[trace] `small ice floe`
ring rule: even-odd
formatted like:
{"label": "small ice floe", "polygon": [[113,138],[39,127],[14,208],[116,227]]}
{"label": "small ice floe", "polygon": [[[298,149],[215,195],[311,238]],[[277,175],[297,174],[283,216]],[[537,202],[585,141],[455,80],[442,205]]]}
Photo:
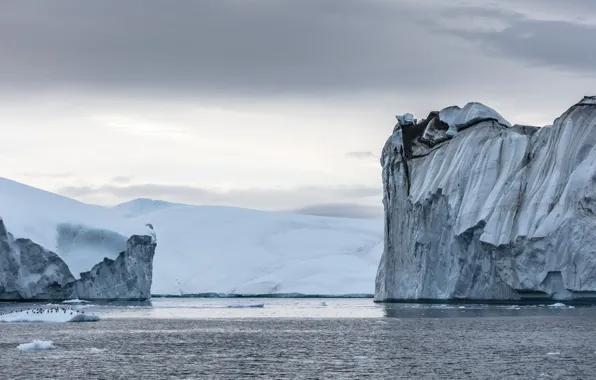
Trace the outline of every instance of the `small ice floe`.
{"label": "small ice floe", "polygon": [[560,355],[560,352],[549,352],[545,355],[553,356]]}
{"label": "small ice floe", "polygon": [[321,302],[320,302],[319,306],[324,307],[328,306],[327,302],[323,301]]}
{"label": "small ice floe", "polygon": [[467,307],[463,306],[459,306],[459,309],[464,309]]}
{"label": "small ice floe", "polygon": [[22,351],[43,350],[47,350],[54,349],[55,347],[52,341],[35,340],[29,343],[20,344],[17,348],[18,349]]}
{"label": "small ice floe", "polygon": [[234,304],[228,305],[225,307],[230,308],[262,308],[264,307],[264,303],[254,303],[250,304]]}
{"label": "small ice floe", "polygon": [[555,303],[551,305],[549,306],[551,307],[565,307],[567,306],[563,303]]}
{"label": "small ice floe", "polygon": [[89,352],[94,353],[99,353],[107,351],[105,350],[107,349],[103,349],[92,347],[90,349],[89,347]]}
{"label": "small ice floe", "polygon": [[66,300],[61,303],[70,304],[74,304],[89,303],[89,301],[77,299],[73,299],[69,300]]}
{"label": "small ice floe", "polygon": [[0,322],[10,323],[27,322],[42,322],[53,323],[76,322],[92,322],[99,321],[99,317],[92,314],[85,314],[85,311],[76,310],[66,307],[56,306],[58,307],[46,308],[33,308],[16,311],[0,315]]}
{"label": "small ice floe", "polygon": [[520,310],[520,307],[518,306],[513,305],[506,308],[509,310]]}

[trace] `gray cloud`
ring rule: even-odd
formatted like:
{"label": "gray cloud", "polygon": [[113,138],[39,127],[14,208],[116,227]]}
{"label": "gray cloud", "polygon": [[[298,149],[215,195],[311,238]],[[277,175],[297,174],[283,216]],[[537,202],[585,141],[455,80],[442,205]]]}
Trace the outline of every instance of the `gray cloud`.
{"label": "gray cloud", "polygon": [[[574,1],[573,5],[578,17],[574,20],[532,19],[529,14],[518,13],[507,9],[488,7],[467,7],[453,8],[443,12],[449,22],[427,19],[428,25],[433,25],[439,33],[449,33],[472,43],[489,55],[503,56],[522,61],[537,66],[551,67],[574,72],[578,71],[596,77],[596,54],[591,47],[596,39],[596,25],[583,23],[580,15],[596,11],[596,3]],[[545,7],[561,5],[560,1],[540,2]],[[537,7],[537,2],[527,2]],[[482,24],[496,25],[492,28]],[[474,23],[474,19],[480,19],[480,22]]]}
{"label": "gray cloud", "polygon": [[470,70],[483,71],[483,66],[475,65],[473,54],[460,49],[446,35],[434,33],[423,20],[440,18],[445,7],[443,1],[395,1],[333,0],[182,1],[170,2],[147,0],[82,2],[74,0],[40,1],[23,0],[4,4],[0,17],[0,52],[0,81],[5,86],[62,86],[123,87],[127,89],[151,88],[208,94],[217,93],[247,94],[252,93],[278,94],[349,93],[367,90],[385,90],[393,93],[425,85],[427,90],[447,85],[462,86],[461,76],[476,77]]}
{"label": "gray cloud", "polygon": [[19,173],[17,174],[24,177],[33,178],[49,178],[60,179],[71,178],[75,176],[71,173],[63,172],[65,173],[41,173],[31,172],[27,172],[25,173]]}
{"label": "gray cloud", "polygon": [[133,178],[128,176],[117,176],[113,178],[112,177],[111,183],[116,184],[126,184],[130,183]]}
{"label": "gray cloud", "polygon": [[374,206],[350,203],[332,203],[328,204],[317,204],[289,211],[293,213],[310,215],[336,217],[345,218],[375,219],[379,219],[383,217],[383,210],[382,205]]}
{"label": "gray cloud", "polygon": [[361,159],[375,159],[379,157],[380,156],[378,156],[372,152],[368,151],[352,151],[354,152],[349,152],[345,155],[350,158]]}
{"label": "gray cloud", "polygon": [[72,197],[88,201],[95,201],[99,199],[110,199],[119,202],[127,201],[134,198],[149,198],[191,204],[225,205],[270,210],[284,210],[297,209],[317,203],[329,203],[333,202],[344,203],[380,204],[380,199],[382,192],[380,188],[371,186],[345,186],[323,187],[309,186],[285,189],[257,189],[246,189],[226,191],[189,186],[149,184],[119,185],[108,184],[103,186],[94,187],[86,186],[73,186],[60,188],[56,192]]}

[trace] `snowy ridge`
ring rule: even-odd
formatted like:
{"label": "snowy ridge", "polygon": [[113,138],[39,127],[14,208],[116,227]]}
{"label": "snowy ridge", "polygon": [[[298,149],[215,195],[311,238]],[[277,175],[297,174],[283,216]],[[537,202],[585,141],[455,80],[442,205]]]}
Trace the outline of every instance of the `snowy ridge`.
{"label": "snowy ridge", "polygon": [[534,295],[564,299],[596,296],[596,177],[596,97],[586,97],[555,121],[552,127],[511,126],[498,113],[486,106],[471,103],[462,109],[450,107],[439,112],[440,117],[415,125],[398,125],[385,146],[382,157],[385,213],[386,217],[385,250],[377,276],[376,295],[378,299],[447,299],[451,298],[512,299]]}

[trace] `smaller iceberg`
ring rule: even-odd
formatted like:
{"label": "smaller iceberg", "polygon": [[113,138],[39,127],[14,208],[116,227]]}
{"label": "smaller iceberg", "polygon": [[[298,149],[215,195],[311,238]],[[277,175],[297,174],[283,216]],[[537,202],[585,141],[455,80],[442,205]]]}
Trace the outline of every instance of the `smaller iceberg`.
{"label": "smaller iceberg", "polygon": [[72,322],[93,322],[101,320],[98,316],[91,314],[84,314],[86,312],[63,307],[56,307],[52,308],[34,308],[12,312],[0,315],[0,322],[10,323],[31,322],[59,323]]}
{"label": "smaller iceberg", "polygon": [[52,341],[35,340],[29,343],[20,344],[17,348],[18,349],[22,351],[44,350],[50,350],[55,348]]}

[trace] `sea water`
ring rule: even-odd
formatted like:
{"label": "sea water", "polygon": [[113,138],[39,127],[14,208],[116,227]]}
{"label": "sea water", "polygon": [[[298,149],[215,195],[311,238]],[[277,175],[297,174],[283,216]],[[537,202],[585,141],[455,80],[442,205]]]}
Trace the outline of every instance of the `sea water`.
{"label": "sea water", "polygon": [[[93,323],[0,323],[0,378],[15,379],[285,379],[586,379],[596,378],[596,308],[588,306],[571,307],[547,305],[517,306],[434,304],[376,304],[370,299],[171,299],[163,298],[146,303],[84,304],[77,307],[100,316],[101,321]],[[36,340],[51,341],[54,349],[38,351],[21,351],[17,346]],[[0,312],[48,305],[0,303]]]}

